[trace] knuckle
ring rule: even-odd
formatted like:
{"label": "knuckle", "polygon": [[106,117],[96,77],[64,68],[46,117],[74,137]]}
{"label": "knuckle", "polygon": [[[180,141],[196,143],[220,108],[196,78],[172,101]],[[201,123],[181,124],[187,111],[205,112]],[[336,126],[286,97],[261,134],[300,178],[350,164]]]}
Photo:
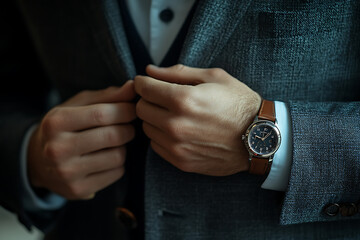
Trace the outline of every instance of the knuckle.
{"label": "knuckle", "polygon": [[195,172],[196,170],[195,162],[191,160],[188,149],[188,147],[186,144],[178,143],[174,143],[174,144],[168,147],[168,150],[173,157],[176,167],[185,172],[190,172],[188,173]]}
{"label": "knuckle", "polygon": [[67,198],[70,200],[76,200],[89,199],[89,195],[90,196],[94,194],[94,190],[83,181],[79,180],[80,181],[74,181],[70,183],[66,186]]}
{"label": "knuckle", "polygon": [[119,142],[119,131],[113,131],[112,132],[113,128],[107,128],[102,131],[101,130],[100,136],[101,134],[100,139],[101,139],[105,142],[110,144],[114,144]]}
{"label": "knuckle", "polygon": [[183,142],[192,137],[196,131],[191,127],[192,126],[187,124],[181,119],[170,119],[170,120],[166,122],[164,128],[168,135],[175,140],[181,142]]}
{"label": "knuckle", "polygon": [[177,159],[182,159],[183,157],[183,152],[181,146],[178,144],[174,144],[170,145],[168,149],[171,154]]}
{"label": "knuckle", "polygon": [[141,97],[145,97],[146,99],[152,92],[152,85],[148,82],[143,80],[146,78],[137,76],[135,78],[136,89],[138,93]]}
{"label": "knuckle", "polygon": [[56,133],[62,124],[63,124],[64,120],[59,114],[54,114],[54,110],[51,114],[46,115],[42,121],[41,126],[42,131],[46,137],[50,138],[51,137]]}
{"label": "knuckle", "polygon": [[118,164],[119,167],[124,165],[126,153],[126,148],[124,147],[118,147],[120,148],[116,148],[115,152],[114,159]]}
{"label": "knuckle", "polygon": [[119,178],[120,178],[124,176],[125,172],[125,168],[124,167],[120,167],[122,168],[119,168],[119,173],[118,171],[119,176],[118,174]]}
{"label": "knuckle", "polygon": [[174,110],[179,113],[185,114],[187,113],[191,113],[195,110],[193,109],[194,103],[194,95],[190,88],[185,91],[179,91],[176,99],[174,99],[175,103],[175,108]]}
{"label": "knuckle", "polygon": [[225,71],[223,69],[219,68],[210,68],[212,69],[208,69],[207,72],[209,77],[215,79],[223,78],[223,77],[225,73]]}
{"label": "knuckle", "polygon": [[103,125],[107,124],[107,114],[106,107],[102,105],[98,105],[92,109],[91,114],[91,118],[95,123],[99,125]]}
{"label": "knuckle", "polygon": [[93,91],[89,90],[83,90],[81,91],[75,96],[81,99],[83,99],[88,98],[91,93],[93,93]]}
{"label": "knuckle", "polygon": [[68,195],[70,199],[83,199],[87,197],[87,196],[91,194],[85,188],[85,187],[77,182],[73,182],[67,186],[68,191]]}
{"label": "knuckle", "polygon": [[166,123],[165,121],[164,128],[166,132],[167,132],[169,136],[175,139],[179,139],[181,135],[181,125],[177,119],[169,119]]}
{"label": "knuckle", "polygon": [[175,71],[180,72],[184,70],[185,66],[186,65],[181,64],[177,64],[172,67]]}
{"label": "knuckle", "polygon": [[53,162],[53,163],[57,163],[61,160],[64,155],[65,150],[63,146],[60,144],[56,142],[48,142],[50,143],[46,143],[44,147],[44,154],[45,158]]}
{"label": "knuckle", "polygon": [[194,165],[191,161],[181,160],[178,164],[178,168],[184,172],[191,173],[195,172]]}
{"label": "knuckle", "polygon": [[144,104],[144,100],[140,99],[136,105],[136,116],[137,116],[141,119],[143,119],[143,114]]}
{"label": "knuckle", "polygon": [[125,128],[126,129],[125,133],[123,133],[125,136],[126,141],[130,141],[135,138],[135,128],[134,126],[129,124],[130,125],[126,125]]}
{"label": "knuckle", "polygon": [[129,125],[115,126],[109,127],[102,131],[101,130],[100,136],[101,134],[100,139],[109,144],[115,146],[122,145],[132,140],[135,136],[135,129],[132,125],[128,124]]}
{"label": "knuckle", "polygon": [[60,166],[55,169],[56,173],[60,179],[67,181],[70,181],[74,179],[76,174],[76,170],[75,169],[63,166]]}

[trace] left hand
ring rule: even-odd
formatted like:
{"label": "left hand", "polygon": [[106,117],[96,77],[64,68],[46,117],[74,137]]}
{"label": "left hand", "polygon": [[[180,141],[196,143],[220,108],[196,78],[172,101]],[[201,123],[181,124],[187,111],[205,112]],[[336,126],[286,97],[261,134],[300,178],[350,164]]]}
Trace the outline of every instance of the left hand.
{"label": "left hand", "polygon": [[161,156],[176,167],[183,171],[215,176],[225,176],[249,170],[248,155],[241,138],[246,129],[252,122],[260,107],[261,97],[251,89],[221,69],[207,69],[193,68],[182,65],[177,65],[167,68],[160,68],[150,65],[146,69],[148,76],[135,76],[135,90],[141,97],[136,107],[137,116],[143,120],[143,130],[150,139],[152,148]]}

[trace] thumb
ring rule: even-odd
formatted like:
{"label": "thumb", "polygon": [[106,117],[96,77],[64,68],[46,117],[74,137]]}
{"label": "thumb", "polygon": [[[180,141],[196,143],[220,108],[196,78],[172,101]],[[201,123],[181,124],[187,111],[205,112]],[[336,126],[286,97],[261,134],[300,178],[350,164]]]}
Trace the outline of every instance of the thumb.
{"label": "thumb", "polygon": [[108,103],[125,102],[129,102],[135,99],[136,95],[134,87],[134,81],[129,79],[123,86],[119,87],[110,87],[105,89],[99,90],[91,90],[83,91],[79,93],[62,104],[68,106],[82,106],[101,103]]}
{"label": "thumb", "polygon": [[205,69],[189,67],[181,64],[179,64],[169,67],[159,67],[152,65],[148,65],[146,68],[146,72],[149,76],[159,80],[165,81],[171,83],[175,83],[185,85],[197,85],[206,82],[206,78],[204,78]]}

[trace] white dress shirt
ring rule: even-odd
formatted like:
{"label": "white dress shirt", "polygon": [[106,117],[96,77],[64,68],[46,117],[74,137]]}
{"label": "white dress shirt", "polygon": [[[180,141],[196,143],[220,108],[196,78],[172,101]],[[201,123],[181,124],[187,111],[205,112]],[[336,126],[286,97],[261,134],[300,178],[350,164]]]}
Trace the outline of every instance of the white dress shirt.
{"label": "white dress shirt", "polygon": [[[129,11],[136,28],[154,63],[159,65],[174,41],[184,22],[187,16],[196,1],[194,0],[126,0]],[[276,101],[275,106],[278,125],[282,139],[281,145],[275,155],[270,173],[262,186],[263,188],[281,191],[285,191],[287,187],[289,176],[292,157],[291,126],[288,110],[285,103]],[[32,189],[28,180],[26,168],[26,153],[30,137],[35,128],[34,126],[27,133],[23,141],[21,157],[22,161],[22,180],[27,190],[27,192],[24,197],[26,205],[25,208],[29,211],[53,210],[59,208],[65,204],[66,200],[57,194],[51,193],[45,198],[39,198]],[[166,9],[170,10],[173,14],[166,21],[162,20],[160,16],[161,12]]]}
{"label": "white dress shirt", "polygon": [[[195,2],[195,0],[126,0],[126,3],[135,26],[154,63],[159,65],[165,56],[175,39],[182,26],[185,21],[188,14]],[[160,19],[160,12],[166,9],[173,11],[173,17],[171,21],[165,22]]]}

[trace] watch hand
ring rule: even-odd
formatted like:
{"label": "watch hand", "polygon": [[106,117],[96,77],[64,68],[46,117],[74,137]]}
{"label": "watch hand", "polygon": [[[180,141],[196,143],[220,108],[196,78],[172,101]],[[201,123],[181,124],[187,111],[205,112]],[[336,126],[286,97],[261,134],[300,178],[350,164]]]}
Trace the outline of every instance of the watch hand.
{"label": "watch hand", "polygon": [[258,138],[262,140],[262,138],[260,136],[256,135],[255,134],[255,138]]}
{"label": "watch hand", "polygon": [[261,138],[263,142],[269,135],[270,137],[271,131],[263,138]]}

